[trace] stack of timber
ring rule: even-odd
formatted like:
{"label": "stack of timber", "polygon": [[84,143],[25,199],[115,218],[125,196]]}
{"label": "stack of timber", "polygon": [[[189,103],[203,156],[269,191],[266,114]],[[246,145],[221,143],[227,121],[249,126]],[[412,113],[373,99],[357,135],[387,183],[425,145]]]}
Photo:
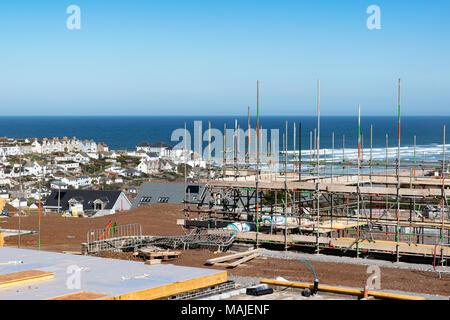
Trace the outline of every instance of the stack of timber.
{"label": "stack of timber", "polygon": [[[256,250],[252,250],[244,252],[237,253],[226,256],[210,259],[209,259],[204,263],[208,265],[227,267],[228,268],[233,268],[237,266],[241,265],[245,262],[249,261],[256,257],[260,255],[260,253],[259,249],[254,249]],[[233,260],[236,260],[232,262],[229,262]]]}
{"label": "stack of timber", "polygon": [[175,259],[180,255],[180,251],[165,251],[159,250],[154,247],[146,247],[139,249],[138,254],[138,255],[146,259],[146,264],[158,264],[162,262],[160,261],[167,261]]}

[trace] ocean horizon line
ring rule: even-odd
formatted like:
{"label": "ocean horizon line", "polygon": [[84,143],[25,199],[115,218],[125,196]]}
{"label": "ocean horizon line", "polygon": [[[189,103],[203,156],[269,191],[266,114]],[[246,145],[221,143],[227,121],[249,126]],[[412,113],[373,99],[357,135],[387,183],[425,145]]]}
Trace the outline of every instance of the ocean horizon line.
{"label": "ocean horizon line", "polygon": [[[151,117],[180,118],[180,117],[184,118],[189,117],[189,118],[202,117],[221,117],[225,118],[238,117],[247,117],[247,114],[243,114],[239,115],[0,115],[0,118],[63,118],[71,117],[76,118],[76,117],[93,118],[124,118],[147,117]],[[263,115],[259,115],[260,118],[268,117],[281,118],[304,117],[306,118],[317,117],[317,115],[274,115],[267,114]],[[434,115],[411,115],[403,114],[402,117],[418,117],[429,118],[446,117],[450,117],[450,114]],[[371,114],[363,115],[361,113],[361,118],[367,117],[378,118],[398,118],[398,115],[369,115]],[[330,117],[336,118],[357,117],[357,114],[353,115],[327,115],[321,114],[321,118],[325,118]],[[256,118],[257,116],[253,114],[249,114],[251,118]]]}

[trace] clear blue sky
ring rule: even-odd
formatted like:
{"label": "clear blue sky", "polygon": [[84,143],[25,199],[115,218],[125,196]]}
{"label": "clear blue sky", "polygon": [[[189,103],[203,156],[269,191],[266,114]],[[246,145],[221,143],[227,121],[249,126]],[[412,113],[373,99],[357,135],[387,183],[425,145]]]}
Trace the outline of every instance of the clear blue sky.
{"label": "clear blue sky", "polygon": [[[358,102],[364,115],[396,115],[396,81],[401,76],[403,85],[403,115],[450,114],[450,0],[418,1],[345,0],[271,1],[258,0],[190,1],[106,1],[92,0],[24,1],[0,1],[0,107],[3,115],[232,115],[246,114],[248,104],[254,109],[256,102],[256,79],[261,81],[261,112],[266,115],[314,115],[316,111],[316,80],[321,79],[321,112],[325,115],[355,115]],[[66,29],[67,7],[73,3],[81,8],[81,30]],[[367,30],[367,7],[374,4],[381,8],[381,30]]]}

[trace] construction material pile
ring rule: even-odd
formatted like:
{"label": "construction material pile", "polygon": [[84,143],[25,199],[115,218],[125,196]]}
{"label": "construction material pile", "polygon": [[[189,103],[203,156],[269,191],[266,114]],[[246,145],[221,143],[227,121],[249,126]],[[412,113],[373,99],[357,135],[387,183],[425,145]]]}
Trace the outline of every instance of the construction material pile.
{"label": "construction material pile", "polygon": [[174,249],[181,248],[185,250],[188,249],[193,249],[201,247],[211,247],[216,248],[221,251],[226,251],[231,245],[234,241],[236,237],[235,233],[226,232],[222,233],[216,233],[210,234],[204,229],[194,229],[189,234],[180,236],[153,237],[147,244],[165,248],[170,248]]}

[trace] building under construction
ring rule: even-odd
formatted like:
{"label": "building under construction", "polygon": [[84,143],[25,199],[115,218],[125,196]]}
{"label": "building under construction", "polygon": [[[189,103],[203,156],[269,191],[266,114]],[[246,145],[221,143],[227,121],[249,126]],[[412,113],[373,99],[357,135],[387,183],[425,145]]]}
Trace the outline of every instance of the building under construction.
{"label": "building under construction", "polygon": [[[237,232],[236,239],[259,246],[274,244],[285,248],[296,247],[320,253],[334,249],[360,257],[370,254],[381,253],[397,261],[404,257],[411,256],[432,258],[435,264],[446,265],[450,255],[449,216],[447,193],[449,185],[448,178],[448,167],[445,152],[445,125],[443,129],[443,161],[416,161],[416,148],[414,144],[414,160],[405,160],[401,153],[400,128],[400,79],[398,85],[398,147],[395,159],[389,159],[387,146],[385,160],[374,160],[372,154],[372,127],[370,135],[370,155],[362,154],[358,106],[358,148],[357,159],[346,157],[344,147],[341,155],[335,154],[333,133],[331,154],[324,154],[320,147],[320,81],[318,83],[317,127],[306,151],[301,139],[301,122],[286,125],[283,136],[283,149],[276,152],[277,160],[262,157],[263,153],[271,153],[270,146],[262,148],[259,118],[259,86],[258,82],[256,137],[253,141],[248,134],[245,148],[240,148],[236,142],[243,137],[234,136],[231,151],[224,146],[222,155],[213,157],[208,153],[208,169],[219,168],[213,178],[208,180],[202,196],[193,201],[185,194],[185,226],[209,228],[211,233],[216,229],[226,228]],[[294,150],[288,150],[288,125],[294,142]],[[251,146],[254,140],[256,145],[253,153]]]}

